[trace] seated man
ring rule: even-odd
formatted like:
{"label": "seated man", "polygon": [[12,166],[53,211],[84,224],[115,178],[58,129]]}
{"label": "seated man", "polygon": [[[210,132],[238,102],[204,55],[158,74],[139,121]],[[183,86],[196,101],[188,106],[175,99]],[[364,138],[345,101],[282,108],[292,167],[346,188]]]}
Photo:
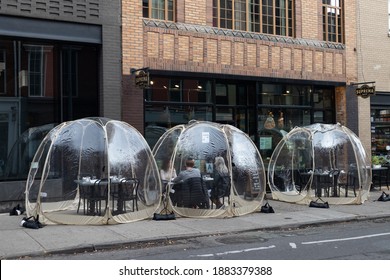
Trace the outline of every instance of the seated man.
{"label": "seated man", "polygon": [[178,176],[173,179],[173,182],[176,183],[183,181],[184,181],[189,178],[196,177],[201,177],[201,175],[200,170],[194,167],[195,163],[194,159],[190,158],[189,157],[186,161],[185,166],[186,166],[185,170],[181,171],[178,175]]}
{"label": "seated man", "polygon": [[173,203],[179,206],[189,207],[194,208],[208,208],[209,202],[208,203],[207,191],[203,188],[201,175],[200,170],[194,167],[195,161],[191,158],[186,159],[186,169],[180,172],[177,177],[173,178],[173,182],[177,185],[173,188],[175,192],[172,198]]}

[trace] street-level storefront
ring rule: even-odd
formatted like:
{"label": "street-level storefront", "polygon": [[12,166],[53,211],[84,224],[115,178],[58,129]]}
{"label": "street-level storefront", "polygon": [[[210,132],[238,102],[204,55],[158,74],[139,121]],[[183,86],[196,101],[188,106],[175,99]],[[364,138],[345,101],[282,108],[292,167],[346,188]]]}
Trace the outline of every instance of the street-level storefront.
{"label": "street-level storefront", "polygon": [[[88,116],[99,116],[99,84],[100,28],[74,24],[57,22],[51,24],[57,29],[46,29],[47,21],[0,17],[0,23],[7,21],[10,25],[5,29],[1,29],[5,24],[0,24],[0,76],[0,197],[2,207],[6,207],[4,202],[20,201],[23,196],[27,176],[31,161],[40,142],[49,130],[59,123]],[[69,28],[73,28],[73,33],[68,32]],[[23,25],[23,30],[17,27]],[[89,34],[84,34],[89,30]]]}
{"label": "street-level storefront", "polygon": [[26,166],[21,167],[23,170],[16,170],[7,164],[7,160],[15,143],[23,132],[48,124],[57,124],[67,120],[77,119],[86,116],[98,115],[99,110],[98,101],[98,49],[93,46],[73,44],[56,43],[32,39],[2,38],[0,42],[0,126],[2,132],[0,138],[0,177],[4,176],[8,179],[17,177],[22,173],[24,177],[28,174],[23,172],[33,154],[27,151],[25,155],[20,154],[19,156],[28,156],[25,161],[20,158]]}
{"label": "street-level storefront", "polygon": [[390,101],[388,97],[390,93],[382,92],[378,92],[370,97],[371,109],[371,136],[372,144],[371,148],[373,157],[375,155],[380,156],[384,158],[390,163]]}
{"label": "street-level storefront", "polygon": [[236,78],[190,77],[183,75],[173,75],[169,76],[150,73],[150,87],[144,90],[145,100],[145,137],[152,147],[166,129],[176,125],[186,123],[192,119],[230,124],[246,132],[256,144],[265,162],[269,158],[280,139],[295,126],[303,126],[315,123],[335,123],[335,85],[314,83],[310,81],[293,81],[269,79],[260,80]]}

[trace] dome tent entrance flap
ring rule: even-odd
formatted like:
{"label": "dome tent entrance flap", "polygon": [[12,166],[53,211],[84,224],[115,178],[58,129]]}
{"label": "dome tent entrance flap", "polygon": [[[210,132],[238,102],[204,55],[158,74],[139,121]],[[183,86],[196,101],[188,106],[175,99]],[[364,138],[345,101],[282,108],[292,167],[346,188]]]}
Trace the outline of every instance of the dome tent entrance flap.
{"label": "dome tent entrance flap", "polygon": [[320,197],[332,204],[361,204],[367,199],[371,183],[371,168],[369,159],[359,138],[348,128],[339,124],[314,124],[306,127],[297,127],[290,131],[278,144],[271,157],[268,170],[268,180],[273,198],[289,202],[307,203]]}
{"label": "dome tent entrance flap", "polygon": [[[170,208],[179,216],[194,217],[237,216],[250,213],[259,210],[265,193],[265,171],[262,159],[256,147],[248,135],[233,126],[204,121],[193,121],[185,125],[179,125],[172,128],[163,134],[155,145],[153,152],[156,162],[164,175],[163,179],[168,189],[174,189],[175,193],[168,196]],[[189,195],[182,195],[186,186],[182,190],[179,184],[173,185],[168,181],[186,169],[186,163],[188,159],[193,160],[196,169],[200,171],[202,179],[202,186],[206,195],[205,204],[194,205],[186,202]],[[228,183],[227,192],[221,192],[220,182],[222,182],[221,177],[227,177]]]}
{"label": "dome tent entrance flap", "polygon": [[94,224],[123,223],[151,217],[160,204],[161,186],[157,166],[154,160],[151,150],[143,137],[135,128],[124,122],[102,118],[86,118],[60,124],[51,130],[41,143],[32,162],[26,186],[26,209],[28,215],[38,215],[44,223],[79,224]]}

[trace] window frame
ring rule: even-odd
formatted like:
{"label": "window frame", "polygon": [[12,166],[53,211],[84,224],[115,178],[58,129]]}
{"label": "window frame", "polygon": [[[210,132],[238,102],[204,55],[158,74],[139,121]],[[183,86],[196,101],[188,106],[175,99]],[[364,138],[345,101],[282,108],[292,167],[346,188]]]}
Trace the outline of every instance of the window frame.
{"label": "window frame", "polygon": [[[176,0],[143,0],[142,3],[143,13],[143,17],[151,18],[156,19],[175,22],[176,20]],[[163,1],[163,7],[160,6],[160,5]],[[170,6],[172,7],[170,10]],[[155,14],[153,13],[157,13],[157,15]]]}
{"label": "window frame", "polygon": [[[323,40],[327,42],[344,43],[345,39],[345,31],[344,0],[322,0],[322,18],[323,36]],[[333,15],[332,19],[334,19],[334,25],[332,25],[331,18],[331,14]],[[330,10],[332,10],[335,12],[331,13],[325,13]],[[335,29],[331,32],[332,27]],[[334,35],[334,38],[329,37]]]}
{"label": "window frame", "polygon": [[[264,3],[260,0],[255,1],[251,0],[213,0],[213,27],[244,31],[261,33],[280,36],[295,37],[295,0],[270,0],[270,3]],[[266,18],[270,19],[267,25],[263,22]],[[264,13],[265,9],[269,11],[269,13]],[[279,8],[282,7],[281,3],[284,3],[284,8]],[[242,11],[244,7],[246,11]],[[268,30],[264,29],[268,26]]]}
{"label": "window frame", "polygon": [[7,75],[7,65],[6,56],[6,52],[4,49],[0,49],[0,96],[6,95],[7,93],[6,87]]}
{"label": "window frame", "polygon": [[38,45],[33,46],[29,46],[28,55],[28,97],[44,97],[44,86],[45,64],[45,59],[44,46]]}

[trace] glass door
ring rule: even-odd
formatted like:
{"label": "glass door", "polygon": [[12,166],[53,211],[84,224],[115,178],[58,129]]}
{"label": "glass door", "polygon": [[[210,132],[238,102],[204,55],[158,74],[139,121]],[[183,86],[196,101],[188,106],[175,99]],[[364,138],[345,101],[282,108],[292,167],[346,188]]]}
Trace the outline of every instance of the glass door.
{"label": "glass door", "polygon": [[1,130],[0,137],[0,177],[4,176],[5,167],[7,160],[8,155],[13,145],[16,140],[17,128],[16,124],[17,122],[16,108],[16,103],[0,102],[0,132]]}

